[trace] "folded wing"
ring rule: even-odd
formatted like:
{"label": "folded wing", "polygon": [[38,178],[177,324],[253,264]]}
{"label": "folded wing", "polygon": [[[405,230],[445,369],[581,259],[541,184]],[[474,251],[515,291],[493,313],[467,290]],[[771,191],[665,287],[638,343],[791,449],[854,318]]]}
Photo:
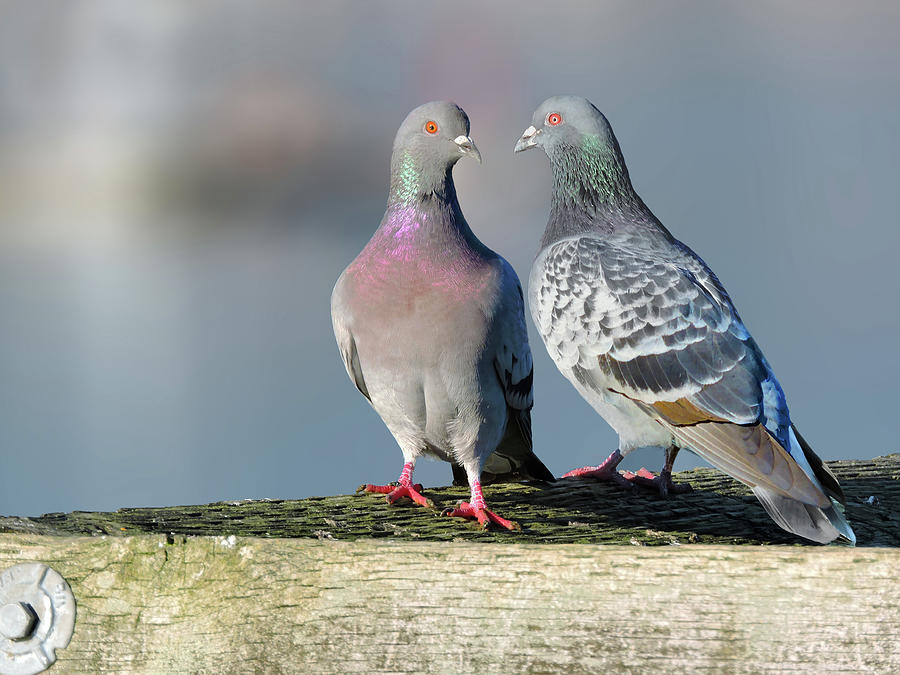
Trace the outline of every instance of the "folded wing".
{"label": "folded wing", "polygon": [[722,470],[746,484],[815,507],[829,507],[831,503],[803,456],[793,457],[790,416],[781,387],[717,278],[693,252],[682,246],[668,247],[666,256],[649,249],[641,251],[596,236],[560,241],[546,257],[544,286],[537,301],[553,302],[552,312],[535,313],[545,318],[539,328],[560,357],[584,385],[614,391],[632,400],[671,431],[674,437]]}
{"label": "folded wing", "polygon": [[528,339],[524,313],[524,301],[521,286],[515,273],[506,261],[499,259],[501,279],[501,300],[494,318],[497,337],[493,351],[493,365],[505,397],[509,419],[504,436],[494,453],[487,459],[482,476],[485,483],[491,482],[534,479],[554,481],[553,475],[533,452],[531,409],[533,405],[533,364]]}

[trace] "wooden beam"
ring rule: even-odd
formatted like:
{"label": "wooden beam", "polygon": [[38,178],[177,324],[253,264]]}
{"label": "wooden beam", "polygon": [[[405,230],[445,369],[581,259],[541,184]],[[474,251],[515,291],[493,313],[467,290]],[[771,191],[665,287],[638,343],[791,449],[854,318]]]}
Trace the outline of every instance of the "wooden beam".
{"label": "wooden beam", "polygon": [[72,644],[60,653],[54,672],[211,673],[284,672],[496,673],[637,671],[642,672],[818,672],[832,670],[897,672],[900,667],[900,583],[897,578],[900,556],[896,549],[854,549],[839,547],[782,547],[541,545],[381,540],[337,541],[227,537],[179,537],[167,544],[165,535],[67,538],[0,534],[0,566],[31,559],[46,562],[68,579],[79,604]]}
{"label": "wooden beam", "polygon": [[[425,509],[405,503],[389,506],[382,495],[354,495],[288,500],[237,500],[204,505],[122,509],[111,513],[78,512],[49,514],[35,518],[0,517],[0,532],[18,532],[54,535],[130,535],[143,533],[356,539],[362,537],[385,537],[441,541],[466,540],[503,543],[582,543],[667,545],[671,543],[745,544],[804,543],[776,526],[747,488],[712,468],[677,473],[674,480],[690,482],[694,492],[665,498],[644,488],[631,494],[613,485],[573,479],[538,485],[512,484],[487,486],[484,491],[492,509],[521,523],[523,532],[481,532],[456,519],[439,517],[439,509],[469,497],[466,487],[426,488],[425,494],[436,502],[438,510]],[[860,546],[900,546],[900,453],[870,460],[829,462],[847,494],[847,516],[856,532]]]}
{"label": "wooden beam", "polygon": [[[566,479],[553,485],[496,485],[485,490],[493,508],[523,524],[523,532],[482,532],[423,508],[387,504],[376,495],[313,498],[296,501],[235,501],[200,506],[124,509],[111,513],[49,514],[38,518],[0,517],[0,570],[24,561],[46,562],[68,580],[79,607],[71,646],[59,652],[53,672],[214,673],[279,672],[456,672],[757,671],[801,672],[837,670],[900,672],[900,547],[900,454],[872,460],[830,463],[848,495],[847,514],[858,535],[860,547],[807,545],[775,527],[746,489],[715,471],[701,469],[676,476],[693,484],[695,492],[663,499],[648,490],[629,495],[611,486]],[[467,495],[465,488],[433,488],[425,492],[443,507]]]}

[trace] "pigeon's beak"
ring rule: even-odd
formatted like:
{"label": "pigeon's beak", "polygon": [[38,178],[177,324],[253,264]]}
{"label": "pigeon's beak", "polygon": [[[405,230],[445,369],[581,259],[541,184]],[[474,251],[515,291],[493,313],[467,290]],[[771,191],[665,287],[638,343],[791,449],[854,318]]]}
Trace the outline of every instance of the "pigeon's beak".
{"label": "pigeon's beak", "polygon": [[459,147],[461,154],[471,156],[480,163],[482,163],[482,158],[480,152],[470,137],[462,135],[455,138],[454,143]]}
{"label": "pigeon's beak", "polygon": [[537,138],[541,132],[532,125],[527,128],[515,145],[514,152],[516,153],[527,150],[536,146],[537,144]]}

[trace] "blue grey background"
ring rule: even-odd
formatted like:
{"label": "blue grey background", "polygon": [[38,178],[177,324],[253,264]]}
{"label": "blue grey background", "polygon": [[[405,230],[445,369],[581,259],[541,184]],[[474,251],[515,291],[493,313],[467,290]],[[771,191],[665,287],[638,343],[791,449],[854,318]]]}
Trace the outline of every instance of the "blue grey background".
{"label": "blue grey background", "polygon": [[[580,93],[595,101],[614,126],[639,193],[669,229],[700,253],[722,279],[784,385],[795,421],[823,458],[869,457],[897,450],[898,216],[900,212],[900,4],[889,2],[412,3],[156,2],[1,3],[0,11],[0,514],[17,514],[351,492],[361,482],[393,480],[402,458],[390,435],[345,376],[331,332],[328,301],[333,282],[379,224],[386,196],[392,134],[410,108],[431,99],[453,99],[467,111],[485,164],[461,163],[455,173],[463,208],[473,229],[526,277],[548,212],[549,170],[543,154],[513,156],[512,148],[538,103],[553,93]],[[560,376],[533,333],[536,387],[534,427],[537,452],[555,473],[604,458],[615,446],[615,435]],[[422,461],[416,475],[426,486],[449,483],[449,466]],[[642,456],[628,461],[657,469],[660,458]],[[683,452],[678,467],[697,461]]]}

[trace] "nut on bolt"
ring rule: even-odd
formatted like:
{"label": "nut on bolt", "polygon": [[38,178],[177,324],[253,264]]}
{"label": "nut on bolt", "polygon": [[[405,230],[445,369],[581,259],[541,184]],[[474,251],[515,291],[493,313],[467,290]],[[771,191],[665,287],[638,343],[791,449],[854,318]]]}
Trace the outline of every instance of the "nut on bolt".
{"label": "nut on bolt", "polygon": [[15,602],[7,604],[0,609],[0,635],[11,640],[23,640],[32,637],[38,618],[32,606],[26,602]]}
{"label": "nut on bolt", "polygon": [[70,587],[63,577],[43,563],[22,563],[0,572],[0,675],[35,675],[49,668],[56,661],[56,650],[67,647],[73,634],[76,616],[76,603]]}

